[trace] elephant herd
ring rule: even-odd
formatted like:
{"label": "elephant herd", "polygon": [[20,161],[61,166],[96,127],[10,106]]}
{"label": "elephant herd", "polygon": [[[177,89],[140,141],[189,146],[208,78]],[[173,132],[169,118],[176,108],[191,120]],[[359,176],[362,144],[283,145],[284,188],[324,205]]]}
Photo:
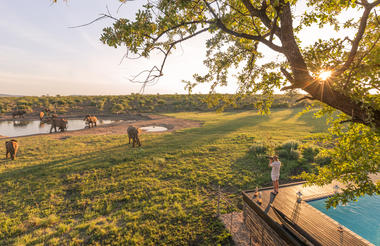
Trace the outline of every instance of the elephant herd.
{"label": "elephant herd", "polygon": [[[56,133],[58,127],[58,131],[63,132],[67,129],[68,122],[66,119],[58,117],[58,115],[54,114],[52,114],[49,116],[42,111],[41,111],[39,115],[41,123],[46,123],[51,124],[50,133],[54,130]],[[85,123],[88,128],[95,127],[97,126],[97,120],[96,116],[86,115],[84,119]]]}
{"label": "elephant herd", "polygon": [[[60,132],[64,132],[67,128],[68,120],[58,117],[55,113],[49,116],[43,112],[40,112],[40,117],[41,123],[47,123],[51,124],[50,133],[51,133],[53,129],[57,132],[57,127]],[[141,146],[141,142],[140,141],[139,136],[142,130],[134,126],[130,126],[127,128],[128,140],[130,145],[132,139],[132,147],[135,147],[136,145]],[[13,139],[5,142],[6,152],[6,160],[8,157],[12,160],[15,160],[19,146],[17,140]],[[94,116],[86,115],[84,119],[85,123],[88,128],[97,127],[97,118]]]}

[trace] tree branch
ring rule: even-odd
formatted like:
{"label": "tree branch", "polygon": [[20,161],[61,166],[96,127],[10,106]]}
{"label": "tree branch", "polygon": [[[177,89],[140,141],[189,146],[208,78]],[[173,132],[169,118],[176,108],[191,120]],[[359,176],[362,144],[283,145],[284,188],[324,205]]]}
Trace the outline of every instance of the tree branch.
{"label": "tree branch", "polygon": [[354,68],[359,66],[359,65],[363,60],[371,51],[376,45],[377,43],[380,39],[380,34],[371,46],[370,49],[367,50],[363,56],[359,59],[351,70],[345,83],[344,88],[345,89],[347,89],[348,84],[349,85],[351,78],[353,74]]}
{"label": "tree branch", "polygon": [[209,30],[212,27],[207,27],[209,28],[205,28],[188,36],[180,39],[181,40],[177,40],[171,43],[170,44],[170,45],[174,45],[178,43],[182,42],[189,39],[202,33]]}
{"label": "tree branch", "polygon": [[[249,0],[242,0],[242,2],[247,9],[250,13],[252,17],[254,16],[259,18],[263,23],[269,30],[272,30],[272,22],[268,17],[266,14],[267,5],[265,0],[263,1],[262,2],[262,6],[260,9],[256,9]],[[280,32],[280,28],[276,28],[276,30],[274,30],[274,34],[279,37],[281,36]]]}
{"label": "tree branch", "polygon": [[67,28],[77,28],[87,26],[92,24],[102,19],[106,18],[110,18],[114,20],[118,21],[119,19],[112,16],[108,14],[100,14],[100,17],[99,17],[88,23],[76,26],[71,26]]}
{"label": "tree branch", "polygon": [[296,100],[295,102],[299,102],[307,99],[310,100],[318,100],[311,96],[305,96],[301,98]]}
{"label": "tree branch", "polygon": [[246,39],[258,41],[266,45],[272,49],[280,53],[284,53],[285,52],[283,48],[265,39],[264,37],[260,36],[252,35],[244,33],[240,33],[232,30],[228,28],[218,19],[216,23],[217,26],[223,31],[236,37],[246,38]]}
{"label": "tree branch", "polygon": [[170,28],[169,28],[161,33],[156,37],[155,38],[151,37],[153,40],[153,42],[155,42],[166,33],[170,31],[178,28],[184,26],[194,24],[204,24],[206,23],[211,24],[215,22],[209,21],[202,21],[196,20],[198,21],[184,22],[183,22]]}
{"label": "tree branch", "polygon": [[[150,70],[145,70],[136,75],[129,81],[137,83],[142,83],[143,85],[140,91],[142,93],[144,92],[145,88],[149,83],[153,83],[157,82],[159,78],[163,76],[163,71],[167,58],[169,55],[172,48],[177,44],[200,34],[210,29],[212,27],[208,27],[192,34],[186,37],[184,37],[180,39],[168,44],[169,48],[165,51],[160,47],[155,47],[152,49],[157,49],[161,51],[164,55],[164,57],[159,68],[157,66],[153,66]],[[148,73],[147,74],[146,78],[142,81],[137,80],[137,78],[144,74],[146,73]]]}
{"label": "tree branch", "polygon": [[204,0],[204,2],[207,7],[213,16],[216,20],[216,26],[220,28],[223,31],[236,37],[247,38],[245,39],[253,40],[261,42],[269,47],[274,50],[280,53],[284,53],[284,52],[283,48],[267,40],[261,36],[248,34],[246,33],[240,33],[232,30],[226,27],[221,20],[222,19],[219,19],[214,10],[207,1],[208,0]]}
{"label": "tree branch", "polygon": [[365,9],[361,18],[359,27],[354,40],[353,40],[351,49],[347,59],[343,66],[336,71],[333,75],[334,76],[338,76],[342,74],[345,70],[347,70],[354,60],[355,57],[361,40],[365,31],[369,15],[373,7],[380,3],[380,0],[378,0],[370,4],[369,4],[363,1],[363,2]]}
{"label": "tree branch", "polygon": [[287,79],[289,82],[294,83],[294,79],[292,75],[283,67],[280,68],[281,71]]}

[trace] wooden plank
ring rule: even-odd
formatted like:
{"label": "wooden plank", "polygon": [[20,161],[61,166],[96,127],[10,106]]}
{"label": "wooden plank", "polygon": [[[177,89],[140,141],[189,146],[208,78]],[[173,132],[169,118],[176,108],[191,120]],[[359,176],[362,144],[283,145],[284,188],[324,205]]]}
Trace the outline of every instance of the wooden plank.
{"label": "wooden plank", "polygon": [[261,205],[257,203],[256,198],[253,198],[253,191],[243,192],[243,200],[259,214],[264,218],[264,217],[279,225],[283,224],[273,211],[272,206],[276,208],[292,221],[296,226],[300,228],[322,245],[359,245],[373,245],[345,227],[343,234],[338,231],[338,223],[326,215],[322,213],[304,201],[297,203],[297,197],[296,193],[300,190],[302,191],[303,197],[307,198],[321,196],[325,196],[333,194],[334,190],[333,188],[334,184],[322,187],[313,186],[311,187],[303,187],[303,184],[298,183],[292,185],[280,186],[280,190],[277,196],[271,194],[272,188],[260,189],[263,201]]}

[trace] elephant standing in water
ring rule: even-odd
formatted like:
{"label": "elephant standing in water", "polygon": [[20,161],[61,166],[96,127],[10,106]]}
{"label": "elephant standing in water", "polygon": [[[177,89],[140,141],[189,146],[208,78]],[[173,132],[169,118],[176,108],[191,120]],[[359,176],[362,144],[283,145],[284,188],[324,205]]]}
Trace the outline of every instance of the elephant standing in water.
{"label": "elephant standing in water", "polygon": [[67,120],[54,117],[51,118],[51,123],[50,134],[52,131],[54,127],[55,132],[57,132],[57,126],[58,128],[61,132],[65,132],[63,131],[68,128],[67,127],[68,121]]}
{"label": "elephant standing in water", "polygon": [[95,126],[96,128],[97,124],[97,118],[94,116],[86,115],[84,119],[85,122],[88,126],[90,128]]}
{"label": "elephant standing in water", "polygon": [[130,144],[132,138],[132,144],[133,148],[137,142],[138,146],[142,146],[141,145],[139,138],[139,133],[141,133],[141,130],[133,126],[129,126],[127,130],[129,140],[129,144]]}

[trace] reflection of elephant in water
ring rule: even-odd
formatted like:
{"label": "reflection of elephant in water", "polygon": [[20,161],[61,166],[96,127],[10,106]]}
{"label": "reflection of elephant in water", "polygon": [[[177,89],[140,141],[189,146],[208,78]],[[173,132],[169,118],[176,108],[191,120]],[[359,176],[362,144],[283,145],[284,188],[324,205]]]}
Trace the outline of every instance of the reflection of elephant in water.
{"label": "reflection of elephant in water", "polygon": [[66,128],[67,130],[67,125],[68,121],[64,119],[61,119],[53,117],[51,119],[51,123],[50,134],[52,131],[54,127],[55,132],[57,132],[57,126],[62,133]]}
{"label": "reflection of elephant in water", "polygon": [[14,120],[13,122],[13,126],[16,127],[22,127],[26,126],[30,123],[32,122],[28,121],[22,121],[24,120],[16,121]]}
{"label": "reflection of elephant in water", "polygon": [[97,126],[97,118],[94,116],[86,115],[84,119],[85,123],[87,124],[89,128],[96,126]]}
{"label": "reflection of elephant in water", "polygon": [[127,130],[129,141],[129,145],[132,138],[132,146],[135,147],[135,143],[137,143],[139,147],[140,145],[141,147],[140,139],[139,141],[139,136],[138,136],[141,131],[141,130],[133,126],[129,126]]}
{"label": "reflection of elephant in water", "polygon": [[17,153],[18,147],[18,145],[17,140],[11,139],[13,140],[8,141],[7,140],[5,144],[6,148],[6,159],[8,158],[8,154],[10,154],[10,157],[13,161],[15,158]]}

